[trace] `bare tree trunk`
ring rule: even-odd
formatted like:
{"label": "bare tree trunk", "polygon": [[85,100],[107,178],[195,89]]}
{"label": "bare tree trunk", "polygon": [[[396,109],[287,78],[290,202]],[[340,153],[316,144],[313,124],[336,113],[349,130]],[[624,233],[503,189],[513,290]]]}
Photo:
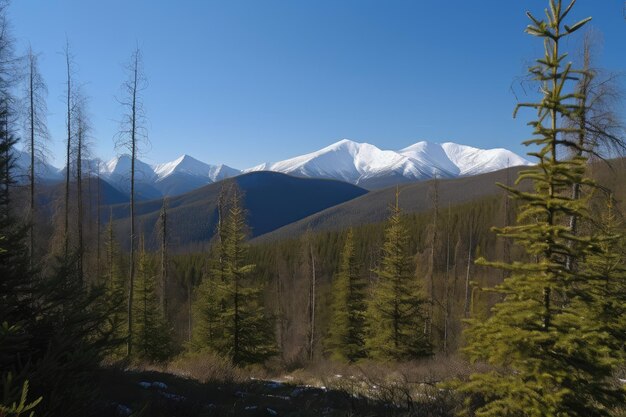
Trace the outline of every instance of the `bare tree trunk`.
{"label": "bare tree trunk", "polygon": [[[10,188],[11,182],[11,178],[10,174],[11,164],[7,162],[11,159],[11,146],[6,146],[5,156],[7,163],[5,165],[5,187],[4,192],[6,201],[9,201]],[[9,116],[9,104],[7,99],[5,103],[4,116],[2,122],[3,124],[4,136],[4,140],[8,145],[11,141],[9,130],[9,124],[8,120]]]}
{"label": "bare tree trunk", "polygon": [[84,271],[84,267],[83,263],[84,259],[83,225],[83,205],[82,182],[82,153],[84,137],[83,136],[84,134],[82,114],[78,122],[77,139],[76,180],[77,202],[77,225],[78,247],[78,262],[77,269],[78,267],[79,278],[82,283]]}
{"label": "bare tree trunk", "polygon": [[34,61],[32,50],[29,50],[29,121],[30,157],[30,189],[29,238],[30,242],[29,247],[29,259],[30,267],[33,268],[34,252],[34,238],[35,232],[34,228],[35,218],[35,139],[35,121],[34,78],[35,74]]}
{"label": "bare tree trunk", "polygon": [[164,198],[161,214],[161,284],[161,307],[164,315],[167,319],[167,287],[168,275],[167,230],[167,198]]}
{"label": "bare tree trunk", "polygon": [[448,353],[448,340],[450,308],[449,280],[450,264],[450,205],[448,205],[448,214],[446,232],[446,266],[444,278],[444,318],[443,351],[446,356]]}
{"label": "bare tree trunk", "polygon": [[[591,52],[590,40],[587,37],[584,42],[583,59],[584,63],[582,76],[577,91],[581,97],[579,100],[580,111],[576,122],[579,130],[576,156],[582,156],[588,141],[587,134],[587,100],[592,79],[590,72]],[[572,234],[576,236],[578,229],[578,219],[576,215],[571,215],[569,219],[569,227]],[[576,200],[580,199],[581,189],[581,183],[572,184],[571,199]],[[565,266],[567,270],[571,270],[575,268],[574,261],[571,256],[567,256]],[[568,241],[568,247],[572,248],[573,240]]]}
{"label": "bare tree trunk", "polygon": [[72,85],[71,62],[69,47],[69,42],[66,41],[65,55],[66,61],[67,83],[67,92],[66,101],[67,107],[66,122],[67,132],[66,155],[66,168],[65,191],[65,202],[64,225],[63,240],[64,238],[64,255],[67,260],[69,253],[69,210],[70,188],[70,173],[71,151],[71,140],[72,136],[71,132],[72,112]]}
{"label": "bare tree trunk", "polygon": [[430,247],[429,266],[429,311],[428,328],[427,330],[429,342],[433,342],[434,307],[436,302],[435,291],[435,262],[437,237],[439,202],[438,187],[438,180],[436,174],[433,183],[433,187],[432,202],[434,210]]}
{"label": "bare tree trunk", "polygon": [[101,279],[100,275],[101,251],[101,218],[100,220],[101,212],[100,208],[101,204],[100,167],[100,161],[98,158],[97,163],[97,178],[96,191],[97,195],[96,206],[96,276],[99,281]]}
{"label": "bare tree trunk", "polygon": [[470,290],[470,272],[472,257],[473,235],[472,230],[472,225],[470,222],[470,231],[468,252],[466,273],[465,284],[465,292],[464,315],[465,318],[469,318],[470,314],[470,299],[471,295]]}
{"label": "bare tree trunk", "polygon": [[308,351],[308,357],[309,361],[312,361],[314,356],[315,332],[316,308],[316,275],[315,258],[313,252],[312,242],[309,242],[309,247],[311,263],[311,277],[309,293],[309,310],[310,314],[309,318]]}
{"label": "bare tree trunk", "polygon": [[191,280],[190,280],[187,285],[187,289],[188,309],[188,341],[191,341],[192,337],[192,284]]}
{"label": "bare tree trunk", "polygon": [[133,338],[133,299],[135,276],[135,164],[137,157],[137,104],[139,60],[139,52],[137,49],[133,55],[133,59],[131,65],[132,76],[130,88],[131,98],[130,129],[131,164],[130,179],[130,247],[128,305],[127,317],[128,321],[127,350],[127,354],[130,358],[132,354]]}
{"label": "bare tree trunk", "polygon": [[110,211],[108,231],[108,245],[107,256],[109,277],[108,278],[109,284],[109,288],[113,289],[114,283],[114,261],[113,256],[114,258],[113,247],[114,243],[113,228],[113,216],[112,211],[113,213],[112,207],[110,207]]}

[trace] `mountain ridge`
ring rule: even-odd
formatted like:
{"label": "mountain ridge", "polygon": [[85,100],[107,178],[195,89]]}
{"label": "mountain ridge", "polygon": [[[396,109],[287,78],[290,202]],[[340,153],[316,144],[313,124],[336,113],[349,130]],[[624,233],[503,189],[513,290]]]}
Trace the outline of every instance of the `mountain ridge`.
{"label": "mountain ridge", "polygon": [[[331,179],[339,180],[368,189],[378,189],[399,184],[436,178],[450,178],[487,173],[513,166],[531,165],[526,159],[504,148],[482,149],[450,142],[440,143],[421,141],[400,150],[384,150],[372,144],[343,139],[319,150],[276,162],[268,162],[242,170],[222,164],[212,165],[185,154],[169,162],[150,165],[140,160],[136,160],[136,187],[144,198],[148,199],[182,194],[203,186],[250,172],[271,171],[304,178]],[[105,162],[94,160],[100,168],[100,176],[119,190],[128,193],[130,177],[130,157],[124,154]],[[61,179],[63,170],[48,165],[41,171],[53,181]],[[26,171],[28,166],[25,157],[19,157],[18,165],[22,171]]]}

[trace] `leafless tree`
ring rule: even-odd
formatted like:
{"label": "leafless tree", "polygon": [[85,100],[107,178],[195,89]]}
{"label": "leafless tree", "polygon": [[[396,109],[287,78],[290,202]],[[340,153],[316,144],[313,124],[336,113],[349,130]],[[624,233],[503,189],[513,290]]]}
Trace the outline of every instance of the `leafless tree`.
{"label": "leafless tree", "polygon": [[77,214],[76,218],[77,224],[78,272],[82,280],[84,272],[84,255],[85,251],[84,236],[84,199],[82,187],[83,183],[83,167],[85,159],[88,155],[89,140],[91,128],[87,111],[87,99],[81,89],[76,89],[74,97],[74,125],[75,131],[74,135],[75,139],[74,149],[75,159],[77,203]]}
{"label": "leafless tree", "polygon": [[[14,118],[16,113],[16,101],[12,91],[19,77],[19,61],[16,57],[14,51],[14,41],[10,29],[10,25],[6,15],[9,3],[8,0],[0,0],[0,141],[4,143],[11,142],[15,140]],[[8,199],[10,185],[9,180],[12,178],[9,171],[13,168],[11,164],[6,164],[5,168],[6,170],[4,177],[7,183],[3,184],[2,193],[4,198]],[[11,146],[6,146],[6,153],[10,153]]]}
{"label": "leafless tree", "polygon": [[[576,93],[579,97],[579,109],[567,123],[578,133],[571,135],[565,135],[562,146],[575,157],[586,156],[592,159],[606,160],[612,157],[623,155],[626,151],[626,129],[619,115],[615,110],[622,99],[623,95],[618,83],[619,74],[607,73],[594,65],[594,53],[599,47],[599,42],[597,36],[594,32],[587,32],[584,37],[581,54],[582,70],[579,75],[579,79]],[[571,198],[575,200],[581,198],[582,184],[576,183],[572,185]],[[578,230],[578,217],[571,215],[569,221],[569,228],[575,235]],[[569,256],[565,265],[569,269],[575,268]]]}
{"label": "leafless tree", "polygon": [[141,145],[147,143],[147,136],[145,124],[145,116],[143,108],[142,93],[148,84],[143,72],[142,54],[138,46],[132,53],[129,63],[126,68],[128,78],[122,85],[122,97],[119,101],[123,108],[123,115],[120,124],[120,130],[116,137],[116,149],[123,149],[129,153],[131,159],[130,182],[130,256],[128,302],[128,318],[127,355],[132,356],[133,330],[132,312],[133,308],[133,293],[135,273],[135,165]]}
{"label": "leafless tree", "polygon": [[37,53],[36,55],[30,46],[26,57],[27,68],[26,69],[26,76],[25,101],[27,105],[25,121],[25,131],[28,136],[27,148],[30,158],[29,178],[30,186],[29,225],[29,255],[31,266],[33,265],[35,240],[35,199],[36,165],[38,161],[44,161],[46,158],[46,143],[49,138],[49,134],[46,121],[47,110],[46,99],[48,91],[44,80],[39,70]]}
{"label": "leafless tree", "polygon": [[159,233],[161,238],[161,301],[161,307],[164,315],[167,317],[167,293],[168,271],[168,237],[167,233],[168,229],[167,216],[168,199],[164,198],[163,204],[160,215],[159,223],[160,227]]}
{"label": "leafless tree", "polygon": [[69,254],[69,216],[70,208],[69,204],[70,200],[71,163],[73,132],[73,115],[74,111],[73,88],[74,64],[73,56],[70,49],[69,40],[66,40],[66,44],[64,49],[64,53],[66,68],[66,89],[65,93],[66,115],[66,130],[67,134],[66,141],[66,171],[65,186],[64,227],[63,231],[64,253],[66,259]]}

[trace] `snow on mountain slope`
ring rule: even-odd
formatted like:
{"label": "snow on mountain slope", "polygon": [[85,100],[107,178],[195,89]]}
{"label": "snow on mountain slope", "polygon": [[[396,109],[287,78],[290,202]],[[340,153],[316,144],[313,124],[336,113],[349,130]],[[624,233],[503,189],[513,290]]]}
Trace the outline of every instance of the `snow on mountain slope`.
{"label": "snow on mountain slope", "polygon": [[420,142],[398,151],[382,150],[371,144],[355,142],[345,139],[320,150],[278,162],[261,164],[243,172],[247,172],[264,170],[280,172],[297,176],[336,179],[371,188],[378,188],[402,182],[426,179],[435,177],[446,178],[483,173],[518,165],[529,165],[528,161],[509,151],[502,149],[485,150],[452,143],[440,144],[424,141]]}
{"label": "snow on mountain slope", "polygon": [[508,150],[501,148],[491,149],[485,150],[464,145],[449,142],[441,145],[449,159],[459,168],[461,176],[475,175],[494,171],[514,166],[531,165],[531,162]]}
{"label": "snow on mountain slope", "polygon": [[[125,154],[110,160],[110,161],[105,164],[101,173],[104,177],[112,180],[115,182],[122,182],[130,180],[131,165],[131,157]],[[135,160],[135,181],[150,182],[156,180],[156,174],[151,166],[139,160]]]}
{"label": "snow on mountain slope", "polygon": [[[264,163],[243,171],[223,165],[209,165],[185,154],[170,162],[152,165],[137,160],[135,165],[136,171],[135,179],[144,197],[177,195],[211,183],[252,171],[274,171],[301,177],[333,179],[344,181],[367,188],[380,188],[404,182],[428,179],[433,177],[448,178],[485,173],[517,165],[530,165],[529,161],[505,149],[481,149],[449,142],[441,144],[425,141],[418,142],[398,151],[381,149],[373,145],[344,139],[320,150],[274,163]],[[123,155],[100,165],[101,177],[119,190],[127,193],[130,187],[131,158],[127,155]],[[60,180],[65,169],[59,170],[49,165],[42,165],[39,169],[42,177],[52,180]],[[27,173],[28,154],[18,154],[18,165],[23,173]],[[93,172],[93,165],[86,171]]]}
{"label": "snow on mountain slope", "polygon": [[154,172],[159,179],[166,177],[175,173],[184,173],[190,175],[202,177],[207,177],[211,167],[207,164],[200,161],[190,156],[185,154],[173,161],[161,164],[157,164],[153,166]]}
{"label": "snow on mountain slope", "polygon": [[398,151],[399,153],[408,157],[415,161],[419,166],[423,166],[432,178],[436,175],[439,177],[454,177],[460,175],[460,170],[458,166],[451,161],[444,150],[441,145],[426,141],[422,141]]}
{"label": "snow on mountain slope", "polygon": [[359,143],[345,139],[320,150],[307,154],[275,163],[265,163],[249,169],[243,172],[264,170],[280,172],[297,176],[336,179],[356,184],[361,184],[376,178],[388,176],[398,176],[415,179],[430,177],[427,167],[420,166],[408,157],[394,151],[382,150],[373,145],[365,143]]}
{"label": "snow on mountain slope", "polygon": [[223,164],[218,165],[211,165],[208,174],[209,178],[214,182],[220,181],[224,179],[234,177],[241,174],[243,171],[228,166]]}

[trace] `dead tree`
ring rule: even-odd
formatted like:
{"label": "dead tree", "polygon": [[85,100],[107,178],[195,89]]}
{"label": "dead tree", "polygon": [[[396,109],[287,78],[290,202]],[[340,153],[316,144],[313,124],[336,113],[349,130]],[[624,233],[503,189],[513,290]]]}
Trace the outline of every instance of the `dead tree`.
{"label": "dead tree", "polygon": [[84,199],[82,187],[83,179],[83,160],[87,154],[88,144],[88,138],[90,127],[86,107],[86,97],[78,89],[74,98],[75,126],[75,148],[74,152],[76,156],[75,162],[76,170],[77,216],[76,214],[77,228],[77,237],[78,263],[77,267],[80,279],[83,280],[84,270],[84,255],[85,251],[84,236]]}
{"label": "dead tree", "polygon": [[36,162],[45,160],[45,142],[49,139],[49,135],[46,122],[47,107],[46,105],[47,87],[39,71],[38,62],[38,57],[29,46],[27,55],[27,76],[25,92],[25,102],[27,103],[26,116],[26,123],[25,130],[28,135],[28,143],[27,147],[30,155],[29,179],[30,185],[29,226],[29,259],[31,267],[33,266],[35,251],[35,200]]}
{"label": "dead tree", "polygon": [[143,71],[141,50],[137,47],[132,53],[129,63],[126,68],[128,78],[122,85],[122,97],[119,101],[123,108],[123,114],[116,140],[116,149],[123,149],[129,153],[131,161],[130,180],[130,253],[128,303],[127,320],[128,318],[127,353],[128,357],[132,355],[133,332],[133,293],[135,277],[135,166],[141,144],[147,142],[147,136],[145,126],[145,116],[143,110],[142,93],[146,87],[146,81]]}
{"label": "dead tree", "polygon": [[168,246],[167,223],[167,213],[168,199],[164,198],[163,204],[160,215],[160,226],[161,248],[161,299],[161,307],[164,315],[167,317],[167,306],[168,302],[167,297],[168,267]]}
{"label": "dead tree", "polygon": [[66,40],[66,45],[64,51],[66,70],[66,93],[65,97],[66,105],[66,130],[67,134],[66,141],[66,167],[65,188],[64,225],[63,234],[64,256],[67,260],[69,253],[69,212],[70,190],[70,170],[71,162],[73,119],[73,59],[69,45],[69,41]]}

